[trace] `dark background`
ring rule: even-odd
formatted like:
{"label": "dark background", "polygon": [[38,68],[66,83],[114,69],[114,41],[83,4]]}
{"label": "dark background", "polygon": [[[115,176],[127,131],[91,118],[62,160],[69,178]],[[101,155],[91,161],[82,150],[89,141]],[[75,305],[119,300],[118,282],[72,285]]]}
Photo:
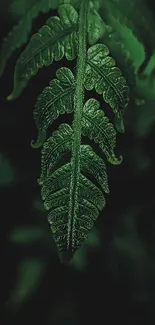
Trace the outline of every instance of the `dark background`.
{"label": "dark background", "polygon": [[[126,117],[126,133],[117,137],[117,153],[123,155],[124,159],[120,166],[108,166],[110,193],[107,199],[107,204],[90,235],[87,241],[77,254],[71,265],[67,266],[60,263],[54,242],[46,218],[47,214],[43,208],[40,197],[40,189],[37,182],[40,172],[40,149],[35,150],[30,147],[31,140],[36,139],[37,132],[33,119],[33,108],[37,97],[43,89],[55,75],[57,68],[68,63],[64,60],[60,63],[55,63],[50,67],[42,69],[30,82],[28,87],[18,99],[12,102],[5,100],[13,88],[13,74],[15,63],[22,49],[18,49],[12,56],[0,81],[0,184],[1,212],[1,237],[3,250],[1,257],[2,283],[1,297],[3,301],[2,325],[37,323],[59,325],[66,324],[103,323],[110,325],[116,322],[120,324],[131,325],[144,323],[148,325],[155,324],[155,212],[155,193],[154,189],[155,171],[155,153],[154,149],[155,135],[155,100],[147,99],[144,106],[133,107],[129,106]],[[7,13],[7,3],[1,4],[0,23],[0,35],[1,41],[13,25],[14,18]],[[32,35],[44,23],[49,15],[39,15],[33,24]],[[65,118],[61,117],[52,127],[52,132]],[[149,0],[148,5],[155,16],[155,8]],[[138,125],[141,132],[136,132]],[[74,61],[70,66],[74,66]]]}

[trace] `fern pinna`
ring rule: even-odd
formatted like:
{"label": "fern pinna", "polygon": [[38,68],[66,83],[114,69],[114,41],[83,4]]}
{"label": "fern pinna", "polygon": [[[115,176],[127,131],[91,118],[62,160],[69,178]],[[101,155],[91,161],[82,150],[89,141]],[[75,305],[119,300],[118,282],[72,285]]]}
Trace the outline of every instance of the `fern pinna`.
{"label": "fern pinna", "polygon": [[[7,98],[11,100],[18,97],[26,86],[31,77],[36,74],[39,69],[65,57],[69,60],[77,59],[76,70],[74,74],[68,67],[62,67],[57,70],[56,76],[43,91],[37,100],[34,111],[34,118],[38,131],[38,138],[36,142],[32,141],[32,147],[37,148],[43,146],[41,154],[41,175],[38,181],[41,187],[41,193],[45,208],[49,211],[48,218],[62,261],[70,261],[73,255],[86,238],[100,212],[105,205],[105,193],[109,193],[106,165],[102,158],[98,155],[90,145],[81,143],[84,136],[95,142],[104,154],[108,162],[115,165],[121,163],[122,157],[117,158],[115,154],[116,131],[113,125],[105,115],[104,109],[96,99],[90,98],[85,103],[85,91],[94,90],[103,97],[104,101],[109,104],[117,118],[122,121],[124,108],[128,105],[128,86],[121,72],[110,55],[106,45],[96,42],[99,36],[91,15],[92,1],[82,0],[76,9],[70,4],[62,4],[58,9],[59,17],[55,16],[48,19],[45,25],[34,35],[16,63],[14,78],[14,92]],[[60,115],[66,113],[73,113],[73,125],[63,123],[47,140],[47,130]],[[71,153],[71,159],[64,164],[65,153]],[[89,46],[91,37],[95,40],[93,45]]]}

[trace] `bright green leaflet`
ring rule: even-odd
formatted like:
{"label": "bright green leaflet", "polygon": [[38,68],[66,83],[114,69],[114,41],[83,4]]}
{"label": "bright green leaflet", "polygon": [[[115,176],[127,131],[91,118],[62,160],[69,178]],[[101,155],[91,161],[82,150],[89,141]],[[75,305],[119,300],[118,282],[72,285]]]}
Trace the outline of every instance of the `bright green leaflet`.
{"label": "bright green leaflet", "polygon": [[[29,80],[43,67],[52,64],[54,60],[59,61],[65,56],[68,61],[76,59],[76,72],[72,72],[68,67],[62,67],[57,70],[56,76],[38,97],[33,114],[38,131],[38,138],[36,142],[32,141],[32,147],[37,148],[43,146],[41,153],[41,174],[38,182],[41,187],[41,195],[44,202],[45,209],[49,211],[48,219],[62,262],[69,262],[78,248],[81,246],[106,203],[105,195],[109,193],[106,160],[114,165],[121,164],[122,158],[115,155],[116,131],[113,125],[105,115],[104,109],[96,99],[92,98],[85,101],[85,92],[94,89],[101,97],[104,102],[108,103],[116,117],[123,119],[123,112],[129,101],[129,91],[125,76],[117,66],[111,55],[107,46],[97,41],[101,30],[95,22],[96,16],[91,12],[92,2],[88,0],[83,0],[76,9],[70,4],[63,4],[58,8],[59,17],[50,17],[37,34],[33,35],[29,43],[19,58],[16,64],[14,78],[14,89],[9,99],[17,98],[27,85]],[[52,124],[61,114],[73,114],[73,124],[62,123],[54,133],[47,140],[47,131]],[[104,153],[104,160],[95,152],[94,145]],[[82,140],[88,138],[92,141],[93,148],[89,145],[83,144]],[[94,15],[95,19],[91,29],[90,20]],[[66,154],[70,153],[69,159]]]}

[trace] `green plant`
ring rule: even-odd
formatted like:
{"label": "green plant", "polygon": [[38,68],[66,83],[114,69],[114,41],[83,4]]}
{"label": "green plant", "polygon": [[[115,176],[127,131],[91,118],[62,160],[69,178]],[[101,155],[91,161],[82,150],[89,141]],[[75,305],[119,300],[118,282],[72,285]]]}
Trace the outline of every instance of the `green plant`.
{"label": "green plant", "polygon": [[[109,19],[103,21],[99,13],[100,1],[53,1],[41,0],[37,2],[33,1],[28,11],[24,12],[21,25],[25,27],[24,35],[19,35],[21,28],[17,26],[4,42],[1,53],[1,75],[4,70],[6,61],[14,50],[26,42],[32,23],[32,19],[36,17],[40,11],[45,12],[52,8],[58,8],[59,16],[49,18],[39,32],[31,37],[30,41],[16,63],[14,78],[14,90],[7,100],[12,100],[16,98],[23,92],[32,76],[36,74],[40,68],[51,65],[53,61],[60,61],[64,56],[68,61],[77,60],[75,74],[67,67],[61,67],[56,71],[56,76],[38,97],[34,111],[34,118],[38,131],[38,138],[36,142],[32,141],[32,148],[38,148],[42,146],[41,169],[41,175],[38,181],[41,187],[41,193],[44,204],[46,210],[50,210],[48,218],[62,261],[70,261],[73,255],[86,238],[100,212],[105,205],[105,198],[104,193],[109,193],[106,165],[98,150],[102,151],[107,161],[114,165],[121,164],[122,157],[117,158],[114,152],[116,139],[116,130],[124,132],[123,115],[129,101],[129,90],[135,84],[135,70],[131,60],[123,45],[113,33],[113,28],[109,27]],[[110,122],[97,99],[91,97],[85,102],[85,93],[92,90],[103,97],[104,102],[110,106],[115,116],[114,123]],[[47,139],[47,130],[60,115],[65,113],[74,115],[72,125],[64,123]],[[91,147],[88,143],[88,137],[93,142]],[[121,57],[119,68],[115,66]],[[111,6],[114,0],[108,2]],[[98,148],[95,154],[94,148]]]}

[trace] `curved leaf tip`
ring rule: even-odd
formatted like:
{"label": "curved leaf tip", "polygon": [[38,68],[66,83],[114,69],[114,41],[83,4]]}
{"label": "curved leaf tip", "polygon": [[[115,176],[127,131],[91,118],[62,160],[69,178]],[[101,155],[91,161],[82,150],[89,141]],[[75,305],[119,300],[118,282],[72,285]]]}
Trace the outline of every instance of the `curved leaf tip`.
{"label": "curved leaf tip", "polygon": [[16,87],[16,85],[15,85],[13,90],[11,94],[7,97],[7,100],[10,101],[17,99],[21,94],[24,88],[25,88],[23,84],[21,82],[21,86],[20,87]]}
{"label": "curved leaf tip", "polygon": [[7,100],[10,101],[11,101],[17,98],[18,96],[17,97],[13,91],[8,97],[7,95]]}
{"label": "curved leaf tip", "polygon": [[112,156],[108,158],[109,163],[111,163],[113,165],[120,165],[121,164],[123,160],[123,156],[121,155],[118,157],[114,156],[116,155],[114,153]]}
{"label": "curved leaf tip", "polygon": [[36,142],[33,140],[31,142],[31,147],[35,149],[40,148],[43,144],[43,140],[42,142],[39,138]]}
{"label": "curved leaf tip", "polygon": [[9,101],[13,100],[13,97],[11,93],[8,97],[7,95],[7,100]]}

